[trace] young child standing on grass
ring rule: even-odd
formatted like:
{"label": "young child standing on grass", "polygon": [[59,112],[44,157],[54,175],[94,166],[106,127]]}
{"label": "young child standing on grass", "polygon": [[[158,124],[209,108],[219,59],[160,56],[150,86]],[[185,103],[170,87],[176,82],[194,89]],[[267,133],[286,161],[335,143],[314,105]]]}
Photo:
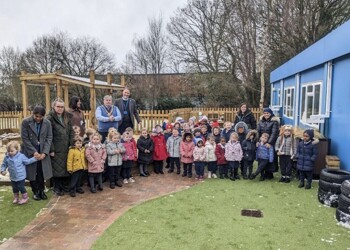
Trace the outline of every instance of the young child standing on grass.
{"label": "young child standing on grass", "polygon": [[228,163],[228,167],[230,171],[230,178],[232,181],[239,180],[240,178],[238,174],[238,172],[239,164],[243,157],[243,153],[239,140],[238,134],[236,132],[232,132],[230,136],[230,140],[226,143],[225,148],[225,157]]}
{"label": "young child standing on grass", "polygon": [[133,162],[137,160],[137,149],[133,141],[129,132],[125,131],[123,134],[123,144],[125,148],[125,152],[123,155],[122,175],[124,179],[123,183],[127,184],[128,183],[134,183],[135,181],[133,177],[131,177],[131,170],[133,163]]}
{"label": "young child standing on grass", "polygon": [[157,174],[164,174],[163,169],[163,162],[168,156],[166,145],[166,142],[163,134],[162,133],[162,129],[160,125],[156,125],[155,128],[155,134],[151,136],[152,139],[154,143],[154,149],[152,157],[153,158],[154,172]]}
{"label": "young child standing on grass", "polygon": [[260,141],[257,148],[256,157],[258,161],[258,167],[255,173],[252,174],[250,179],[252,180],[256,178],[257,175],[261,174],[259,181],[264,181],[265,179],[265,171],[268,166],[268,164],[273,162],[274,153],[273,148],[272,146],[269,147],[266,145],[268,141],[269,135],[270,134],[264,133],[261,136]]}
{"label": "young child standing on grass", "polygon": [[279,161],[281,173],[281,177],[279,181],[280,182],[288,183],[290,182],[292,167],[292,159],[294,156],[296,152],[296,140],[294,137],[293,128],[289,125],[283,125],[280,130],[280,134],[276,141],[275,148],[276,151],[279,158]]}
{"label": "young child standing on grass", "polygon": [[101,191],[103,190],[102,179],[102,174],[104,170],[104,166],[107,156],[105,145],[101,143],[102,136],[97,132],[91,136],[91,141],[88,145],[85,150],[85,155],[88,162],[88,171],[90,187],[90,190],[92,193],[96,193],[95,181],[97,180],[98,184],[98,190]]}
{"label": "young child standing on grass", "polygon": [[[250,179],[253,172],[253,165],[254,161],[256,158],[256,146],[258,138],[258,134],[257,130],[250,130],[247,135],[245,140],[242,143],[243,156],[244,160],[243,176],[246,176]],[[247,175],[247,170],[248,171],[248,177]]]}
{"label": "young child standing on grass", "polygon": [[115,190],[115,186],[122,187],[122,184],[120,180],[121,176],[121,171],[123,163],[122,156],[125,152],[125,148],[123,144],[121,142],[121,136],[119,132],[115,131],[112,135],[108,135],[108,142],[106,147],[108,158],[108,173],[110,184],[110,188]]}
{"label": "young child standing on grass", "polygon": [[199,180],[203,180],[204,178],[204,170],[206,158],[206,150],[202,139],[196,139],[197,142],[193,152],[194,162],[196,174],[196,179]]}
{"label": "young child standing on grass", "polygon": [[206,151],[206,159],[208,170],[208,178],[217,178],[216,171],[217,173],[217,158],[215,154],[215,151],[216,145],[214,136],[210,135],[207,140],[205,145]]}
{"label": "young child standing on grass", "polygon": [[67,171],[71,174],[71,178],[70,182],[69,191],[71,197],[75,197],[77,192],[81,194],[85,192],[84,191],[81,187],[81,180],[83,173],[83,172],[87,167],[85,156],[85,149],[86,148],[82,147],[83,143],[83,139],[78,135],[76,135],[73,139],[73,147],[70,147],[68,154],[67,163]]}
{"label": "young child standing on grass", "polygon": [[[5,157],[1,166],[1,174],[6,176],[6,170],[9,170],[10,177],[14,198],[12,202],[14,204],[23,204],[28,203],[29,199],[25,186],[26,173],[26,169],[25,165],[29,165],[37,161],[36,157],[41,157],[38,153],[33,157],[29,159],[23,154],[18,151],[20,147],[18,141],[10,141],[6,146],[7,153],[6,153]],[[22,195],[22,199],[19,198],[19,191]]]}
{"label": "young child standing on grass", "polygon": [[304,131],[303,135],[303,139],[298,145],[296,154],[297,162],[297,167],[300,172],[300,182],[298,187],[300,188],[304,187],[304,183],[305,177],[307,180],[307,184],[305,185],[305,189],[311,189],[311,187],[313,171],[315,163],[318,153],[317,146],[318,140],[314,140],[314,133],[313,129],[308,129]]}
{"label": "young child standing on grass", "polygon": [[183,139],[180,144],[180,149],[181,161],[183,164],[183,173],[182,175],[183,177],[188,176],[188,178],[191,178],[192,176],[193,155],[193,153],[195,145],[193,141],[193,137],[192,134],[187,132],[188,133],[184,133]]}
{"label": "young child standing on grass", "polygon": [[179,132],[175,127],[172,131],[172,136],[169,137],[166,143],[167,151],[170,158],[170,167],[168,171],[168,173],[170,173],[174,172],[174,165],[176,165],[177,171],[178,172],[175,173],[180,174],[180,149],[181,137],[179,136]]}
{"label": "young child standing on grass", "polygon": [[150,174],[148,170],[148,166],[152,161],[152,156],[154,149],[154,145],[153,141],[148,133],[147,129],[143,128],[141,131],[141,135],[138,140],[137,142],[138,154],[138,162],[139,166],[140,176],[144,177],[148,177]]}
{"label": "young child standing on grass", "polygon": [[226,141],[225,137],[221,137],[220,141],[221,142],[216,145],[215,154],[217,158],[217,163],[219,170],[220,179],[229,178],[228,173],[228,169],[227,162],[225,156],[225,147]]}

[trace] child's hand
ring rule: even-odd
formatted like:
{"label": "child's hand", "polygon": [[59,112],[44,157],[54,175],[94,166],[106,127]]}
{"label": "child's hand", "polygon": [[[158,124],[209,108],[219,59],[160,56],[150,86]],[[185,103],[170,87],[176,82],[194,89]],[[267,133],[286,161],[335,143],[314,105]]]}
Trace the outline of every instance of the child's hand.
{"label": "child's hand", "polygon": [[1,171],[1,175],[5,176],[6,175],[6,171]]}

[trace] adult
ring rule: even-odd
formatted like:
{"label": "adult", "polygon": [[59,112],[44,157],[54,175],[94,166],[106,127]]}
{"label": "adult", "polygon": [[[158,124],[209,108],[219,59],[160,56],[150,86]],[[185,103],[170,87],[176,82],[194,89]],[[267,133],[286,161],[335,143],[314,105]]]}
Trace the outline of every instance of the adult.
{"label": "adult", "polygon": [[122,113],[122,121],[118,129],[119,133],[123,134],[126,128],[129,127],[134,128],[134,120],[136,119],[138,124],[141,124],[141,120],[138,113],[137,108],[136,102],[134,99],[130,98],[130,90],[126,88],[123,91],[123,96],[115,101],[114,105],[117,106]]}
{"label": "adult", "polygon": [[239,108],[239,110],[236,115],[235,117],[234,124],[235,127],[238,122],[242,121],[246,123],[248,127],[248,129],[256,129],[257,127],[257,123],[254,115],[249,108],[248,108],[246,103],[242,103]]}
{"label": "adult", "polygon": [[[269,138],[267,142],[267,147],[274,147],[277,139],[279,135],[279,118],[274,116],[273,111],[269,108],[264,108],[263,111],[263,115],[260,120],[257,126],[257,129],[260,137],[263,133],[265,133],[269,134]],[[275,153],[274,157],[274,161],[273,163],[269,165],[268,169],[266,171],[266,178],[268,179],[272,179],[273,177],[273,172],[276,172],[278,169],[278,160],[276,151],[274,151]]]}
{"label": "adult", "polygon": [[121,113],[119,109],[116,105],[112,105],[112,96],[108,95],[105,95],[103,99],[103,105],[100,105],[96,110],[96,118],[98,122],[98,131],[102,137],[101,143],[102,141],[102,144],[105,140],[108,134],[109,129],[112,127],[116,129],[118,129],[119,122],[122,118]]}
{"label": "adult", "polygon": [[63,101],[59,98],[54,100],[52,106],[52,110],[48,113],[47,119],[51,122],[53,138],[50,153],[53,173],[54,189],[54,193],[59,196],[63,195],[65,190],[67,191],[64,185],[65,182],[70,175],[67,171],[67,157],[70,145],[72,145],[74,134],[71,123],[72,119],[72,114],[65,111],[65,105]]}
{"label": "adult", "polygon": [[38,156],[38,161],[26,166],[27,178],[30,182],[30,184],[33,194],[33,200],[46,200],[47,197],[44,191],[45,189],[45,180],[52,178],[52,170],[51,161],[49,155],[53,137],[52,134],[52,129],[50,121],[44,118],[45,114],[45,108],[41,106],[35,106],[31,116],[26,118],[22,121],[21,128],[22,152],[28,157]]}
{"label": "adult", "polygon": [[72,96],[69,102],[69,106],[68,113],[69,111],[72,115],[72,121],[71,119],[72,126],[76,126],[80,127],[80,136],[83,137],[85,133],[85,120],[83,111],[81,109],[81,100],[80,98],[76,96]]}

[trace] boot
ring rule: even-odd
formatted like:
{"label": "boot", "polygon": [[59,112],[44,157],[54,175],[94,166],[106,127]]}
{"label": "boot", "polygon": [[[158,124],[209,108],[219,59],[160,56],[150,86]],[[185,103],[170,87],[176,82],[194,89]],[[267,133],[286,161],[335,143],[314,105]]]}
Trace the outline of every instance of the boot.
{"label": "boot", "polygon": [[188,178],[192,178],[192,169],[188,169]]}
{"label": "boot", "polygon": [[245,173],[243,176],[244,181],[245,180],[249,179],[248,178],[248,177]]}
{"label": "boot", "polygon": [[39,191],[39,195],[40,199],[45,200],[49,199],[48,198],[45,193],[44,190],[40,190],[42,191]]}
{"label": "boot", "polygon": [[180,172],[180,167],[177,167],[177,172],[176,172],[179,176]]}
{"label": "boot", "polygon": [[19,193],[14,193],[14,200],[13,198],[12,204],[18,204],[19,200]]}
{"label": "boot", "polygon": [[224,175],[222,174],[221,173],[219,178],[221,179],[224,179]]}
{"label": "boot", "polygon": [[250,180],[254,180],[256,178],[256,174],[253,173],[252,175],[251,173]]}
{"label": "boot", "polygon": [[286,180],[287,179],[283,176],[282,176],[279,181],[280,182],[285,182]]}
{"label": "boot", "polygon": [[209,180],[212,176],[212,175],[211,171],[208,171],[208,178]]}
{"label": "boot", "polygon": [[286,183],[290,183],[290,177],[288,176],[287,175],[284,182]]}
{"label": "boot", "polygon": [[34,192],[33,197],[33,199],[37,201],[41,200],[40,193],[40,191],[36,191],[38,192]]}
{"label": "boot", "polygon": [[305,186],[305,189],[311,189],[311,183],[307,183]]}
{"label": "boot", "polygon": [[300,188],[304,187],[304,181],[300,181],[299,186],[298,184],[298,188]]}
{"label": "boot", "polygon": [[235,168],[234,171],[234,177],[236,180],[240,180],[240,176],[238,174],[238,168]]}
{"label": "boot", "polygon": [[183,168],[183,172],[182,177],[188,176],[187,175],[187,166],[184,166]]}
{"label": "boot", "polygon": [[28,194],[27,193],[23,193],[22,195],[22,199],[20,200],[19,200],[18,204],[23,205],[21,204],[26,204],[29,200]]}

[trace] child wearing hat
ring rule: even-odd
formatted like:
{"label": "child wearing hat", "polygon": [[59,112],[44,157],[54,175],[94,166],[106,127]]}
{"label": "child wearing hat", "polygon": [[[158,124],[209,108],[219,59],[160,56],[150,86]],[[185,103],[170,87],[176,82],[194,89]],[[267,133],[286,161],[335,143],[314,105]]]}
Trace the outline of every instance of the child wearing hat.
{"label": "child wearing hat", "polygon": [[[312,129],[306,129],[303,134],[303,138],[301,142],[299,142],[296,153],[297,163],[297,168],[300,172],[300,182],[298,187],[301,188],[305,186],[305,189],[311,189],[311,187],[313,171],[316,159],[318,154],[317,145],[316,145],[318,141],[314,140],[314,130]],[[307,183],[306,185],[304,184],[305,178],[307,179]]]}

